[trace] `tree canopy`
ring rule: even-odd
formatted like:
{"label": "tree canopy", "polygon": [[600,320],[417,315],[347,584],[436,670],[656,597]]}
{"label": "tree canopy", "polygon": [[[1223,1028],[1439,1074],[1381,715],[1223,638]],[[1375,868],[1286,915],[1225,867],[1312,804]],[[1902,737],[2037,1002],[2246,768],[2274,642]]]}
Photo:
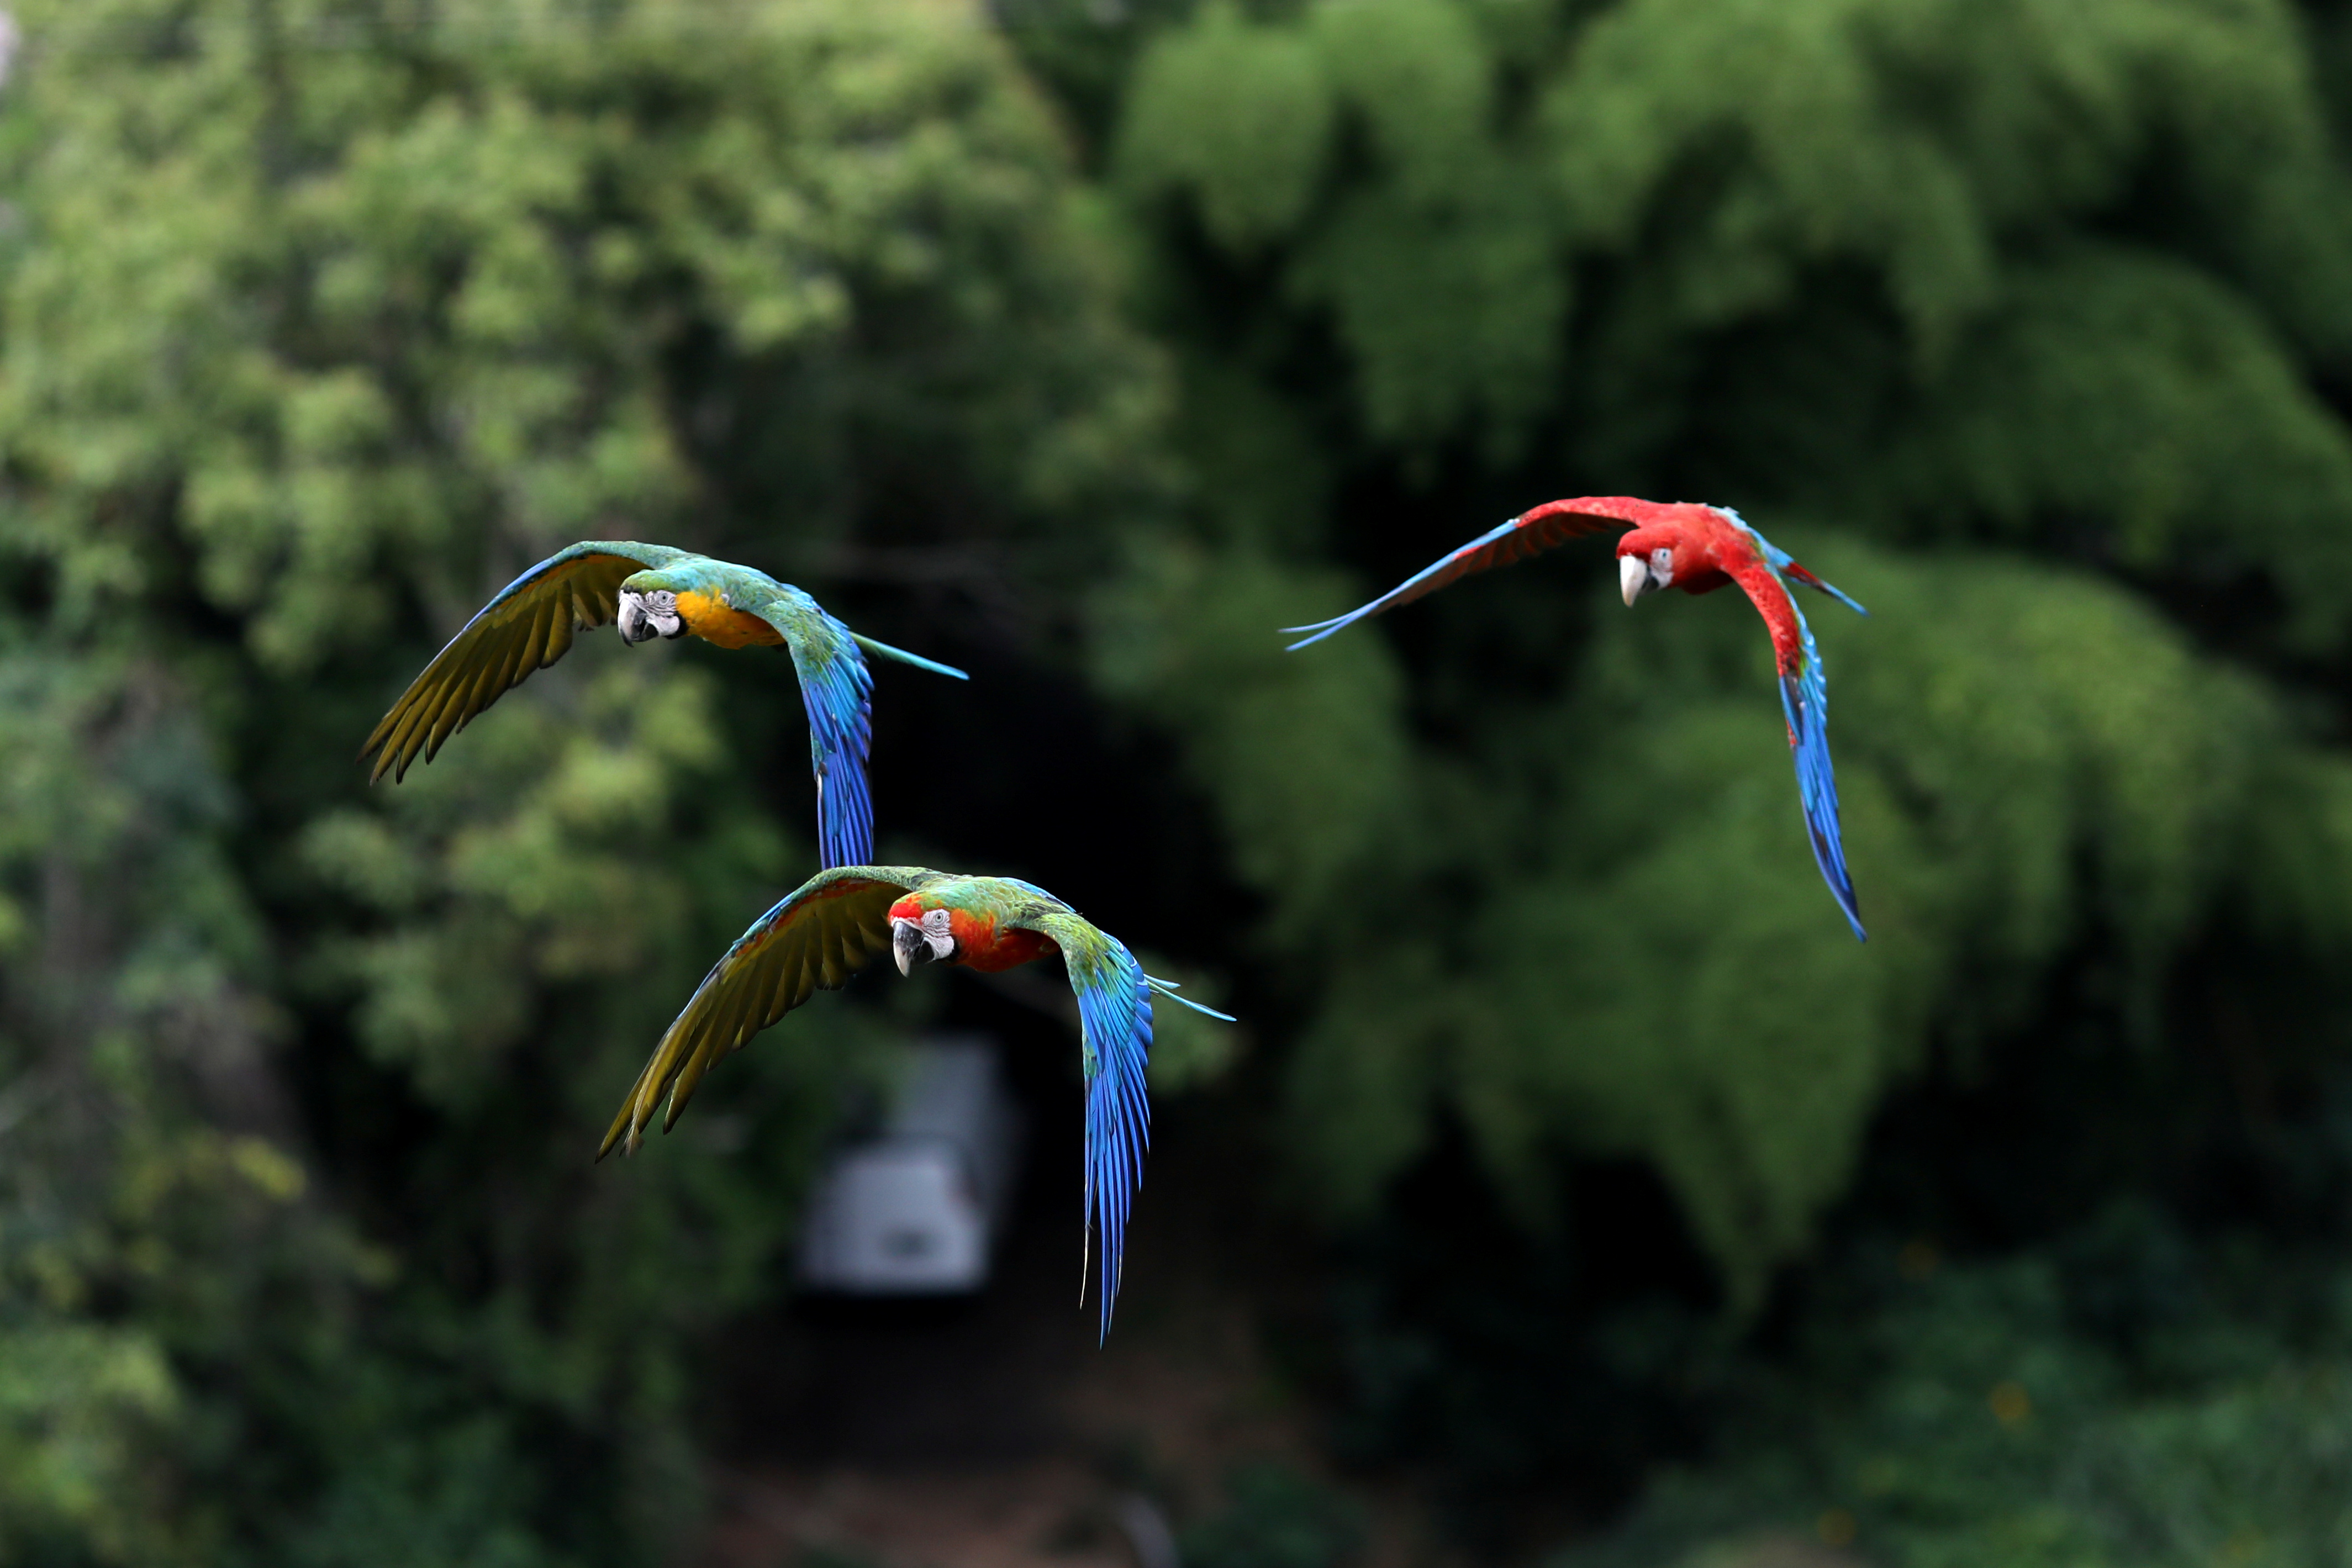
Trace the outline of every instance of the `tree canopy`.
{"label": "tree canopy", "polygon": [[[813,863],[797,699],[754,657],[587,647],[513,693],[431,767],[371,792],[350,754],[405,680],[499,583],[579,537],[662,538],[792,576],[889,641],[975,667],[969,691],[882,684],[876,779],[885,853],[1030,875],[1232,989],[1260,1048],[1220,1111],[1250,1122],[1274,1186],[1340,1238],[1413,1227],[1412,1188],[1465,1147],[1527,1259],[1571,1258],[1579,1170],[1649,1172],[1707,1270],[1717,1349],[1792,1278],[1833,1318],[1858,1170],[1925,1071],[2031,1099],[2069,1061],[2086,1124],[2106,1083],[2225,1041],[2258,1123],[2336,1071],[2351,950],[2352,386],[2352,33],[2336,9],[2271,0],[26,0],[0,118],[0,1561],[524,1565],[655,1561],[697,1508],[694,1390],[713,1326],[782,1292],[777,1260],[836,1099],[906,1019],[857,1005],[768,1039],[712,1079],[680,1156],[592,1172],[585,1159],[614,1095],[709,957]],[[2097,1454],[1987,1459],[2018,1488],[2139,1497],[2117,1474],[2194,1471],[2259,1392],[2242,1364],[2151,1389],[2055,1306],[2079,1275],[2032,1257],[1958,1269],[1878,1316],[1794,1469],[1738,1458],[1711,1484],[1729,1523],[1815,1495],[1906,1431],[1974,1465],[1982,1433],[1916,1421],[1904,1388],[1992,1374],[1955,1324],[1977,1312],[2102,1401]],[[1725,503],[1871,609],[1816,613],[1866,946],[1855,944],[1808,862],[1763,637],[1734,596],[1617,609],[1601,545],[1574,543],[1295,654],[1274,630],[1342,610],[1535,501],[1589,492]],[[1521,1418],[1456,1364],[1487,1342],[1441,1314],[1398,1329],[1394,1408],[1439,1391],[1487,1428]],[[2319,1507],[2335,1346],[2299,1389],[2278,1495]],[[1607,1555],[1682,1552],[1674,1484]],[[1172,1027],[1164,1089],[1223,1069]],[[1490,1259],[1447,1265],[1495,1302],[1524,1284]],[[2175,1082],[2129,1113],[2221,1116]],[[1932,1515],[1932,1480],[1906,1471],[1874,1496]],[[1912,1562],[1990,1551],[1916,1525]],[[1923,1147],[1972,1147],[1957,1112]]]}
{"label": "tree canopy", "polygon": [[[2254,990],[2336,960],[2347,925],[2346,770],[2327,676],[2344,654],[2352,441],[2326,391],[2344,361],[2352,204],[2301,17],[2284,5],[2122,2],[2097,7],[1862,0],[1748,6],[1636,0],[1601,9],[1363,0],[1254,11],[1208,3],[1141,47],[1108,140],[1109,173],[1158,240],[1147,307],[1181,348],[1183,441],[1204,478],[1197,541],[1159,549],[1104,632],[1113,683],[1178,729],[1294,964],[1328,966],[1292,1071],[1297,1130],[1318,1180],[1342,1203],[1369,1203],[1449,1110],[1535,1213],[1548,1148],[1622,1149],[1657,1166],[1740,1301],[1804,1244],[1890,1082],[1935,1048],[2028,1025],[2064,967],[2097,963],[2108,1008],[2156,1033],[2179,955],[2215,929],[2260,930],[2277,965],[2246,971]],[[1804,867],[1761,637],[1722,600],[1612,620],[1590,548],[1463,586],[1332,644],[1239,671],[1237,603],[1286,624],[1338,610],[1537,498],[1627,492],[1730,503],[1874,612],[1818,613],[1853,861],[1874,941],[1856,951]],[[1370,906],[1405,917],[1331,964],[1329,937]]]}
{"label": "tree canopy", "polygon": [[6,688],[6,1216],[0,1228],[0,1557],[58,1551],[121,1561],[509,1563],[644,1558],[694,1503],[682,1412],[692,1334],[774,1290],[772,1260],[863,1024],[755,1053],[698,1134],[710,1157],[592,1182],[583,1138],[711,954],[813,862],[803,799],[767,749],[799,711],[789,683],[597,649],[537,678],[406,784],[368,792],[352,754],[409,672],[515,570],[576,538],[636,534],[793,562],[937,513],[971,538],[1037,530],[1098,492],[1153,397],[1148,361],[1112,317],[1104,261],[1051,116],[977,14],[941,5],[266,5],[131,3],[17,7],[28,47],[7,90],[7,252],[0,292],[1,549],[20,588],[0,616],[0,686]]}

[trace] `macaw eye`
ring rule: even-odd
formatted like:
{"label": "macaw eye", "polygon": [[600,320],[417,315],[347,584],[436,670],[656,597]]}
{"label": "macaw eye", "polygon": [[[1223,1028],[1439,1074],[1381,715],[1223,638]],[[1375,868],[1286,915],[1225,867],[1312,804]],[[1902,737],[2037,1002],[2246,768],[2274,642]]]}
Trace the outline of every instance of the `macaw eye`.
{"label": "macaw eye", "polygon": [[925,913],[922,923],[927,931],[938,934],[947,934],[950,925],[950,912],[944,908],[935,908]]}

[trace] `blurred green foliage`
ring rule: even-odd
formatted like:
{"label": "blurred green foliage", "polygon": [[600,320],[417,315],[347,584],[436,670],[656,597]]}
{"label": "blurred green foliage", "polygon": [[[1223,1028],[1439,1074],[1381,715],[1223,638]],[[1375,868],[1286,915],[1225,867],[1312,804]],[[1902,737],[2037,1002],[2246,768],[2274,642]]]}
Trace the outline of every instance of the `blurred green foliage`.
{"label": "blurred green foliage", "polygon": [[[1911,1172],[1900,1197],[1853,1187],[1871,1131],[1925,1069],[1947,1095],[1987,1075],[2021,1097],[2105,1090],[2091,1060],[2232,1061],[2228,1082],[2188,1072],[2100,1124],[2108,1164],[2084,1176],[2054,1130],[2015,1152],[1998,1245],[2032,1243],[2095,1190],[2222,1180],[2210,1154],[2306,1105],[2341,1045],[2352,884],[2345,735],[2352,442],[2344,415],[2352,232],[2341,8],[2218,0],[1955,1],[1325,0],[1139,7],[1127,25],[1043,0],[1014,10],[1139,225],[1136,308],[1176,350],[1175,439],[1197,482],[1192,538],[1153,541],[1097,600],[1096,653],[1108,689],[1179,731],[1299,1019],[1279,1138],[1307,1191],[1370,1239],[1339,1296],[1339,1346],[1307,1352],[1348,1393],[1342,1435],[1360,1458],[1433,1463],[1467,1485],[1463,1511],[1687,1438],[1727,1343],[1692,1306],[1752,1322],[1833,1205],[1965,1210],[1956,1175]],[[1848,833],[1872,943],[1848,940],[1802,852],[1762,641],[1736,598],[1618,611],[1595,544],[1469,583],[1295,656],[1241,641],[1243,615],[1289,625],[1345,609],[1538,497],[1622,492],[1731,503],[1874,611],[1819,610]],[[1696,1292],[1646,1205],[1613,1229],[1591,1211],[1624,1197],[1627,1167],[1660,1178],[1717,1288]],[[1440,1207],[1404,1196],[1459,1145],[1476,1164]],[[1463,1212],[1485,1186],[1516,1222],[1507,1242]],[[2263,1211],[2287,1177],[2258,1159],[2238,1202]],[[1952,1561],[2003,1557],[1975,1537]]]}
{"label": "blurred green foliage", "polygon": [[1180,1560],[1192,1568],[1334,1568],[1349,1559],[1366,1533],[1357,1508],[1329,1487],[1280,1464],[1260,1462],[1238,1466],[1226,1477],[1224,1509],[1181,1532],[1177,1542]]}
{"label": "blurred green foliage", "polygon": [[[1454,1115],[1524,1216],[1543,1223],[1557,1150],[1636,1155],[1661,1171],[1743,1308],[1848,1183],[1860,1134],[1891,1083],[1943,1048],[2030,1025],[2053,974],[2095,952],[2112,1008],[2154,1041],[2177,956],[2215,924],[2259,921],[2279,965],[2246,977],[2270,988],[2340,961],[2352,905],[2351,784],[2322,684],[2346,652],[2352,440],[2317,378],[2343,363],[2352,200],[2298,16],[2281,5],[2125,0],[2101,6],[1833,0],[1749,6],[1640,0],[1605,8],[1399,0],[1247,8],[1214,0],[1142,42],[1106,139],[1108,170],[1154,237],[1141,306],[1180,348],[1182,442],[1203,479],[1200,542],[1156,546],[1103,601],[1097,644],[1108,686],[1175,727],[1310,1009],[1291,1067],[1293,1135],[1311,1181],[1343,1213],[1362,1213]],[[1850,838],[1874,942],[1855,949],[1807,872],[1756,629],[1729,601],[1614,612],[1592,548],[1481,581],[1297,656],[1242,642],[1243,622],[1301,622],[1358,601],[1486,524],[1465,500],[1587,491],[1694,495],[1734,502],[1876,612],[1819,612]]]}
{"label": "blurred green foliage", "polygon": [[[2352,24],[2285,0],[28,0],[0,115],[0,1560],[33,1563],[559,1563],[653,1561],[697,1514],[696,1359],[712,1325],[779,1294],[778,1254],[835,1098],[889,1024],[845,1005],[731,1063],[667,1157],[592,1172],[583,1156],[633,1062],[715,951],[810,863],[796,700],[757,656],[587,646],[400,787],[365,791],[348,751],[417,664],[498,583],[575,537],[663,538],[796,575],[894,642],[993,663],[952,700],[881,683],[883,826],[974,868],[1034,872],[1250,1016],[1252,1046],[1171,1019],[1157,1084],[1274,1091],[1262,1127],[1293,1191],[1385,1258],[1341,1280],[1337,1358],[1354,1455],[1539,1486],[1575,1441],[1642,1458],[1673,1438],[1585,1418],[1593,1366],[1649,1404],[1721,1417],[1716,1464],[1663,1490],[1607,1560],[1654,1562],[1846,1510],[1864,1550],[1913,1562],[2305,1557],[2341,1526],[2335,1320],[2275,1322],[2252,1288],[2197,1309],[2228,1355],[2177,1365],[2081,1312],[2063,1228],[2177,1164],[2182,1124],[2256,1142],[2302,1117],[2339,1051],[2352,925],[2352,434],[2345,422],[2352,267]],[[1297,655],[1273,631],[1344,608],[1533,500],[1587,491],[1727,502],[1874,610],[1818,614],[1867,947],[1853,943],[1805,855],[1762,640],[1735,599],[1615,608],[1598,543],[1474,582]],[[2073,1098],[2104,1161],[2075,1169],[2054,1117],[2014,1159],[1986,1257],[1885,1298],[1832,1305],[1838,1260],[1795,1271],[1811,1330],[1775,1347],[1774,1293],[1825,1232],[2000,1205],[1888,1145],[1906,1094]],[[1265,1563],[1341,1550],[1292,1531],[1282,1481],[1247,1482],[1199,1551]],[[2248,1159],[2237,1194],[2252,1279],[2322,1227],[2291,1214],[2292,1161]],[[2147,1225],[2221,1268],[2211,1212]],[[1649,1236],[1640,1253],[1593,1223],[1596,1190]],[[1786,1455],[1739,1431],[1742,1410],[1805,1434]],[[1951,1099],[1921,1148],[1968,1149]]]}
{"label": "blurred green foliage", "polygon": [[610,1101],[711,953],[811,864],[801,796],[757,788],[766,733],[800,726],[790,680],[763,666],[741,701],[706,664],[593,649],[517,692],[436,766],[371,794],[351,758],[375,710],[499,581],[577,536],[811,549],[856,532],[877,491],[925,489],[981,532],[1038,527],[1092,494],[1153,397],[1148,365],[1113,321],[1082,199],[1045,110],[978,16],[939,5],[121,4],[12,6],[27,43],[5,93],[5,270],[0,270],[0,547],[16,590],[0,613],[0,1560],[37,1562],[520,1564],[651,1560],[698,1509],[686,1410],[695,1333],[778,1291],[776,1257],[842,1075],[879,1027],[856,1009],[749,1057],[687,1135],[697,1155],[592,1172],[587,1160]]}
{"label": "blurred green foliage", "polygon": [[2146,1207],[2125,1202],[2040,1256],[1938,1268],[1932,1252],[1881,1248],[1843,1260],[1801,1331],[1802,1348],[1789,1366],[1746,1388],[1720,1463],[1669,1474],[1609,1541],[1553,1558],[1555,1568],[1612,1568],[1741,1560],[1737,1543],[1775,1534],[1819,1537],[1886,1565],[2312,1563],[2337,1559],[2352,1531],[2352,1432],[2346,1424],[2347,1280],[2339,1260],[2282,1269],[2277,1255],[2198,1246]]}

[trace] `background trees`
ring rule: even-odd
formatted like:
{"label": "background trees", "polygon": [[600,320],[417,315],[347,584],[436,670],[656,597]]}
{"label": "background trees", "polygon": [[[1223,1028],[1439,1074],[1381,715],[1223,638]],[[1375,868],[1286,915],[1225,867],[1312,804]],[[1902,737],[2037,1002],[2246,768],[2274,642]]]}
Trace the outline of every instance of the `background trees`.
{"label": "background trees", "polygon": [[583,659],[531,684],[441,765],[371,794],[350,754],[388,692],[503,579],[573,537],[688,538],[792,571],[920,527],[945,539],[1016,541],[1098,496],[1152,396],[1145,360],[1110,317],[1102,267],[1052,118],[978,16],[939,6],[458,7],[136,4],[19,9],[29,47],[11,88],[5,387],[11,600],[5,633],[8,1137],[0,1552],[16,1558],[462,1563],[645,1559],[694,1509],[695,1470],[680,1420],[694,1333],[777,1288],[772,1259],[859,1026],[762,1055],[701,1134],[711,1155],[643,1181],[593,1180],[579,1134],[713,951],[809,863],[789,683],[686,660]]}
{"label": "background trees", "polygon": [[[1624,1236],[1578,1245],[1619,1191],[1579,1162],[1627,1155],[1662,1177],[1737,1318],[1819,1233],[1894,1089],[1933,1062],[1939,1140],[1940,1168],[1873,1166],[1844,1221],[2017,1246],[2153,1187],[2208,1224],[2277,1217],[2283,1122],[2301,1122],[2333,1068],[2344,936],[2341,546],[2351,472],[2340,409],[2348,204],[2327,75],[2341,22],[2272,5],[1578,6],[1365,3],[1188,10],[1107,72],[1070,20],[1031,52],[1092,117],[1100,163],[1147,233],[1142,306],[1178,359],[1177,440],[1205,481],[1193,539],[1154,546],[1108,646],[1110,685],[1184,732],[1302,1014],[1285,1132],[1336,1212],[1365,1214],[1454,1128],[1535,1250],[1474,1306],[1449,1284],[1476,1256],[1382,1234],[1351,1374],[1376,1452],[1438,1450],[1487,1477],[1555,1474],[1589,1388],[1628,1375],[1625,1336],[1674,1339],[1654,1302],[1612,1310]],[[1736,615],[1621,616],[1597,571],[1541,568],[1445,596],[1380,629],[1351,670],[1316,649],[1244,684],[1219,620],[1240,582],[1311,620],[1393,580],[1532,496],[1600,491],[1737,498],[1876,614],[1822,617],[1845,791],[1875,940],[1845,941],[1790,833],[1757,642]],[[1615,1311],[1620,1350],[1561,1351],[1550,1328]],[[1558,1374],[1510,1446],[1510,1389],[1542,1364]],[[2037,1130],[1982,1118],[1992,1104],[2069,1093]],[[1287,738],[1337,702],[1357,727],[1296,752]],[[2000,1177],[1958,1172],[1985,1138],[2015,1140]]]}
{"label": "background trees", "polygon": [[[1488,1502],[1580,1475],[1623,1490],[1662,1449],[1720,1455],[1619,1547],[1648,1563],[1697,1531],[1846,1510],[1886,1552],[1987,1552],[1933,1534],[2070,1509],[2112,1522],[2219,1450],[2272,1365],[2327,1388],[2345,1151],[2331,1128],[2352,909],[2352,779],[2344,747],[2352,458],[2343,412],[2352,271],[2339,15],[2255,0],[1321,1],[1299,5],[475,4],[112,2],[18,8],[27,44],[5,91],[0,543],[19,589],[0,610],[0,1552],[35,1561],[639,1559],[691,1512],[697,1336],[781,1287],[772,1261],[839,1078],[891,1027],[879,1008],[778,1033],[722,1074],[693,1154],[590,1175],[581,1146],[700,963],[809,862],[795,706],[759,662],[583,649],[399,789],[366,792],[343,747],[488,590],[572,537],[658,537],[772,566],[888,639],[975,667],[968,692],[884,681],[877,787],[887,852],[1024,873],[1231,983],[1260,1048],[1223,1105],[1333,1241],[1318,1382],[1344,1458],[1415,1459]],[[1294,656],[1271,629],[1341,609],[1534,498],[1598,491],[1732,503],[1874,612],[1820,616],[1867,948],[1854,946],[1810,870],[1754,628],[1720,600],[1617,611],[1596,552],[1570,550]],[[2259,1515],[2340,1529],[2324,1413],[2269,1428],[2287,1463],[2141,1535],[2046,1530],[2065,1551],[2197,1554]],[[1953,1495],[1861,1479],[1884,1451],[1938,1452],[1900,1391],[1951,1389]],[[1992,1375],[2113,1444],[2038,1468],[1977,1385]],[[1814,1424],[1799,1460],[1739,1435]]]}
{"label": "background trees", "polygon": [[[1738,1297],[1749,1298],[1848,1176],[1855,1138],[1892,1078],[1948,1044],[2030,1021],[2053,965],[2096,956],[2119,1018],[2159,1030],[2171,955],[2288,884],[2249,831],[2326,857],[2348,776],[2248,671],[2293,684],[2320,675],[2344,624],[2335,558],[2352,491],[2352,446],[2314,382],[2341,347],[2352,214],[2294,16],[2271,6],[1624,4],[1575,20],[1531,7],[1371,0],[1260,17],[1209,5],[1142,49],[1117,117],[1110,166],[1163,236],[1153,302],[1182,345],[1190,439],[1211,469],[1228,566],[1159,569],[1160,661],[1121,678],[1215,740],[1201,776],[1280,924],[1320,936],[1355,904],[1444,909],[1403,940],[1423,958],[1399,999],[1340,980],[1300,1048],[1294,1101],[1339,1196],[1362,1200],[1413,1155],[1432,1105],[1451,1106],[1505,1184],[1528,1185],[1548,1138],[1636,1152],[1662,1171]],[[1596,615],[1598,573],[1539,570],[1382,632],[1410,655],[1359,684],[1366,732],[1316,776],[1254,735],[1273,724],[1246,705],[1185,704],[1181,639],[1233,572],[1280,573],[1303,617],[1345,600],[1309,576],[1339,559],[1383,584],[1445,547],[1421,521],[1440,499],[1465,538],[1501,495],[1740,495],[1879,613],[1822,627],[1876,943],[1858,952],[1819,916],[1780,798],[1750,627]],[[1265,480],[1231,454],[1268,422],[1233,381],[1283,408],[1303,452]],[[1311,863],[1274,802],[1288,794],[1331,816]],[[1328,477],[1324,507],[1255,493],[1294,467]],[[2296,944],[2341,927],[2334,893],[2288,920]]]}

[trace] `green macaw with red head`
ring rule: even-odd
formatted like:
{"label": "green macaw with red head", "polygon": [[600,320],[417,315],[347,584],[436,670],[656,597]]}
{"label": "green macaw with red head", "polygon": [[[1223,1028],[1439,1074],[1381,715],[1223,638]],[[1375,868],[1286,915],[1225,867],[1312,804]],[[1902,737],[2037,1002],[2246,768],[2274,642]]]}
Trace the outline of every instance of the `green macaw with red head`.
{"label": "green macaw with red head", "polygon": [[1084,1209],[1089,1234],[1100,1234],[1100,1330],[1107,1336],[1123,1264],[1125,1234],[1148,1141],[1150,1115],[1146,1080],[1155,993],[1228,1022],[1231,1017],[1176,996],[1176,984],[1146,975],[1126,946],[1042,888],[1015,878],[950,873],[913,867],[843,866],[821,872],[753,923],[710,971],[658,1043],[607,1131],[597,1155],[638,1150],[644,1129],[667,1097],[664,1130],[675,1124],[708,1070],[821,989],[840,988],[877,954],[888,950],[904,975],[921,963],[943,963],[991,973],[1059,955],[1078,1002],[1087,1094]]}

